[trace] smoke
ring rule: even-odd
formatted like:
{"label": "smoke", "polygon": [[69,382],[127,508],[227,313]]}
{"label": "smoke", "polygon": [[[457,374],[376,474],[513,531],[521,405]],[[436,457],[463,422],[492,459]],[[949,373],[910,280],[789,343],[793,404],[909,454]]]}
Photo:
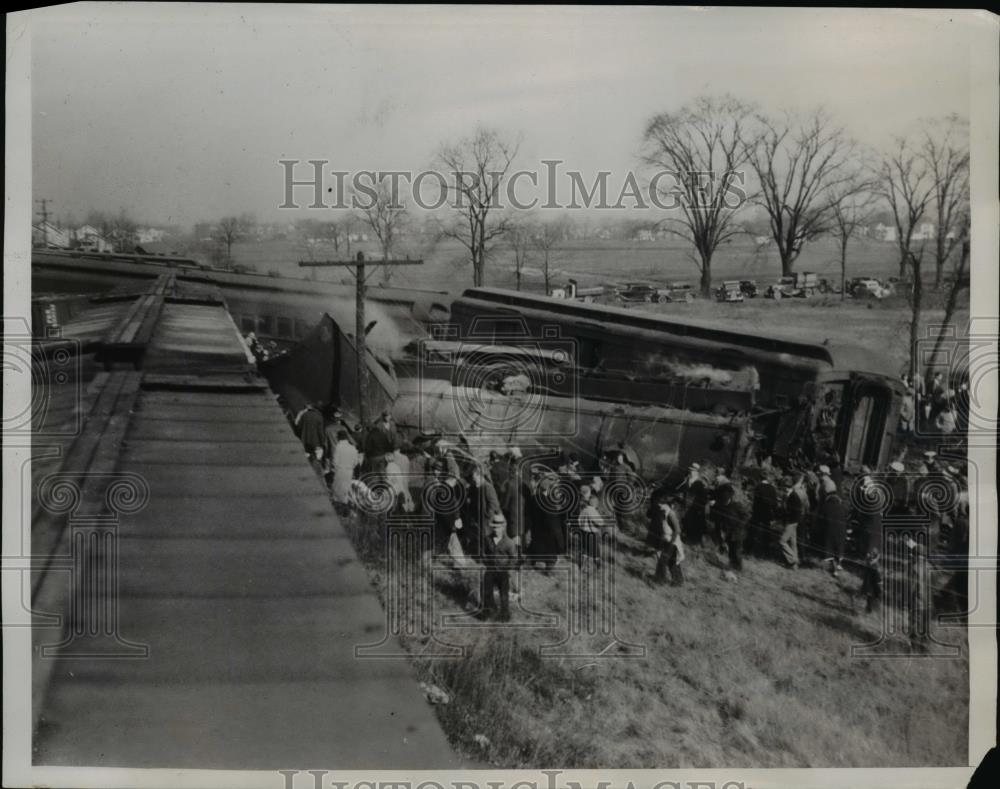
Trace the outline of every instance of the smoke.
{"label": "smoke", "polygon": [[705,363],[685,363],[659,355],[651,355],[647,360],[648,368],[652,371],[666,370],[670,376],[681,379],[686,383],[692,385],[707,385],[719,387],[746,389],[755,389],[760,385],[756,369],[752,367],[746,367],[736,370],[728,370]]}
{"label": "smoke", "polygon": [[391,357],[400,355],[404,346],[412,340],[426,335],[416,323],[407,324],[399,317],[392,314],[381,304],[370,301],[366,302],[366,324],[375,320],[375,324],[366,337],[367,344],[374,350]]}

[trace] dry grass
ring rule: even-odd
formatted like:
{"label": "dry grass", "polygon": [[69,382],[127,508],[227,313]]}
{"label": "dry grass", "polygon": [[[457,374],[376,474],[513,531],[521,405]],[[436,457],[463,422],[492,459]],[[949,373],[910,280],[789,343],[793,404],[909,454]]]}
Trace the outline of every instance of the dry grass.
{"label": "dry grass", "polygon": [[[771,561],[750,558],[737,583],[722,580],[722,563],[710,549],[690,550],[686,563],[687,583],[680,588],[658,586],[651,581],[652,559],[639,548],[625,546],[616,558],[615,632],[620,640],[645,647],[645,656],[564,657],[540,656],[539,647],[566,638],[566,574],[523,570],[521,604],[530,612],[560,615],[558,627],[523,627],[535,621],[531,613],[515,610],[514,627],[494,625],[471,627],[444,626],[440,614],[462,612],[460,583],[435,586],[432,601],[419,601],[413,615],[430,602],[436,611],[435,637],[468,648],[467,658],[420,658],[429,647],[427,635],[403,639],[422,679],[445,689],[452,701],[435,709],[454,746],[472,761],[509,768],[546,767],[703,767],[720,764],[749,767],[961,765],[968,722],[968,662],[964,630],[938,630],[940,640],[961,645],[960,658],[851,658],[850,645],[876,641],[882,625],[878,614],[862,614],[853,596],[861,580],[848,574],[837,579],[818,569],[787,571]],[[380,591],[390,582],[377,555],[377,528],[359,526],[352,517],[347,525],[355,538],[365,534],[363,556]],[[574,649],[597,651],[609,641],[598,634],[573,640]],[[475,741],[480,733],[490,740],[485,748]],[[885,646],[903,648],[906,642],[894,641]]]}

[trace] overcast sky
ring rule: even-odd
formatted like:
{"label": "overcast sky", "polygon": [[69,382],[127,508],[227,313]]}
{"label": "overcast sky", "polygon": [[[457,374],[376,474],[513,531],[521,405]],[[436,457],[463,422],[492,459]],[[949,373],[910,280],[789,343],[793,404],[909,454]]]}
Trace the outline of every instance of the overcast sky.
{"label": "overcast sky", "polygon": [[878,146],[919,117],[969,111],[968,25],[939,11],[821,11],[624,8],[325,8],[317,6],[168,8],[140,4],[122,7],[69,6],[49,10],[32,28],[33,144],[34,198],[51,198],[56,215],[125,209],[142,222],[186,224],[249,211],[266,220],[282,219],[282,159],[328,158],[338,170],[426,168],[440,142],[468,135],[479,123],[524,136],[518,164],[528,167],[542,158],[558,158],[585,172],[634,168],[644,123],[654,113],[676,108],[700,92],[729,92],[770,109],[825,106],[863,142]]}

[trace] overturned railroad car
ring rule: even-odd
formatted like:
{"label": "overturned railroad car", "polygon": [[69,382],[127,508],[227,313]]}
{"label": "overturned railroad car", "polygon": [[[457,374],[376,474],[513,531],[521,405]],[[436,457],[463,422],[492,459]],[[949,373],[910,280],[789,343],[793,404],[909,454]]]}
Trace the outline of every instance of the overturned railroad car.
{"label": "overturned railroad car", "polygon": [[750,418],[759,452],[785,459],[809,462],[837,453],[847,470],[886,464],[892,449],[903,391],[902,383],[889,373],[889,363],[864,349],[726,329],[706,323],[492,288],[470,288],[451,304],[451,336],[462,342],[499,344],[549,343],[571,337],[577,396],[585,400],[610,401],[684,409],[692,413],[744,414]]}

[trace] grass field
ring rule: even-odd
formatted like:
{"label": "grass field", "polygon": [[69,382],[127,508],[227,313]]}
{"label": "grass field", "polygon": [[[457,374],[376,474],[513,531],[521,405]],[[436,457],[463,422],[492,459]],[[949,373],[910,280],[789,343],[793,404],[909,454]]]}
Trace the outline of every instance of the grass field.
{"label": "grass field", "polygon": [[[661,240],[651,242],[586,240],[567,242],[549,255],[550,275],[554,284],[562,283],[569,275],[588,282],[613,282],[634,278],[665,282],[687,280],[697,284],[698,271],[690,256],[690,247],[679,241]],[[425,260],[421,269],[399,269],[392,276],[392,285],[451,290],[472,286],[472,276],[465,249],[455,241],[405,241],[394,254]],[[300,274],[298,260],[347,257],[347,249],[334,250],[332,246],[309,246],[285,240],[259,242],[236,242],[231,253],[236,263],[253,266],[260,272],[274,271],[293,276]],[[713,262],[713,278],[717,281],[734,278],[753,278],[766,285],[780,275],[780,264],[773,245],[759,249],[750,243],[733,241],[720,247]],[[848,277],[868,275],[884,278],[898,273],[898,253],[895,244],[863,240],[851,243],[848,249]],[[824,239],[806,245],[796,264],[796,270],[813,271],[825,277],[838,278],[840,273],[839,250],[832,240]],[[486,284],[501,287],[514,287],[513,254],[501,243],[494,247],[487,265]],[[542,291],[541,254],[532,251],[526,264],[523,282],[525,289]],[[378,257],[376,246],[368,241],[352,245],[351,257],[359,250],[371,257]],[[340,280],[344,272],[322,272],[326,277]]]}
{"label": "grass field", "polygon": [[[522,571],[520,611],[515,608],[513,626],[460,627],[443,624],[444,613],[462,613],[461,590],[472,579],[437,583],[429,601],[418,600],[407,621],[411,626],[429,602],[433,607],[436,638],[471,650],[464,658],[426,658],[436,640],[403,631],[403,641],[414,658],[420,679],[445,691],[451,700],[435,708],[453,745],[473,762],[508,768],[697,768],[723,764],[734,767],[882,767],[959,765],[964,763],[968,721],[968,656],[963,629],[936,629],[937,639],[961,647],[959,658],[852,657],[851,646],[876,642],[882,630],[881,614],[865,614],[855,596],[861,581],[848,573],[836,579],[819,568],[790,571],[767,559],[749,559],[737,583],[723,580],[721,563],[712,549],[690,549],[685,564],[687,580],[683,587],[661,587],[651,580],[653,561],[637,543],[627,539],[616,561],[615,635],[624,643],[645,647],[644,657],[623,657],[617,649],[602,657],[541,657],[539,647],[566,638],[567,574]],[[397,579],[385,577],[379,527],[350,518],[348,526],[382,596]],[[566,651],[599,651],[609,643],[608,637],[582,635],[571,640]],[[540,613],[560,615],[557,627],[532,627]],[[890,638],[880,649],[906,649],[906,642]]]}

